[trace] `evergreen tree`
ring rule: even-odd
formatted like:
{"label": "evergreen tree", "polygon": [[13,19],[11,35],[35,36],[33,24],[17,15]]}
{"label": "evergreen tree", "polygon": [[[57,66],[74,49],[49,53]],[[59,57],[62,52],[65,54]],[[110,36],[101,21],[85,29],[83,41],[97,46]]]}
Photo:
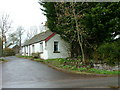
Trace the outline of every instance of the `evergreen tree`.
{"label": "evergreen tree", "polygon": [[104,43],[115,41],[114,40],[117,35],[120,35],[120,12],[120,5],[119,1],[118,3],[87,3],[89,2],[84,3],[80,2],[75,3],[71,2],[45,2],[41,4],[45,9],[42,10],[44,11],[47,18],[48,28],[52,31],[57,33],[60,34],[61,37],[69,43],[70,43],[71,47],[71,56],[73,57],[77,57],[81,55],[82,48],[81,50],[80,48],[82,47],[78,44],[82,43],[81,44],[84,52],[83,52],[85,56],[85,60],[92,58],[94,58],[91,56],[95,55],[96,52],[98,47],[100,46]]}

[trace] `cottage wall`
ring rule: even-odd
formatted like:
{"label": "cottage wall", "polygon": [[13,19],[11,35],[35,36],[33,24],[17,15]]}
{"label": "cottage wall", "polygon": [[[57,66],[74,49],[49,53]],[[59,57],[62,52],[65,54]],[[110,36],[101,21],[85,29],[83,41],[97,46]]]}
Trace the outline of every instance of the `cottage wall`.
{"label": "cottage wall", "polygon": [[[22,47],[22,55],[25,55],[25,56],[32,56],[32,53],[40,53],[40,56],[42,59],[47,59],[48,57],[47,51],[45,46],[45,41],[39,42],[38,43],[31,44],[32,45],[24,46],[24,47]],[[43,43],[43,46],[41,48],[40,43]],[[42,49],[43,48],[43,50]],[[43,51],[43,52],[42,52]]]}
{"label": "cottage wall", "polygon": [[21,50],[21,54],[24,55],[24,47],[22,47]]}
{"label": "cottage wall", "polygon": [[32,56],[32,51],[33,53],[32,46],[32,45],[29,45],[29,56]]}
{"label": "cottage wall", "polygon": [[[51,38],[51,39],[47,41],[46,46],[46,47],[48,54],[48,59],[57,58],[64,58],[69,57],[69,44],[62,39],[61,38],[57,33],[56,35]],[[54,41],[58,41],[58,49],[60,53],[54,53]]]}
{"label": "cottage wall", "polygon": [[[62,39],[61,38],[57,33],[55,36],[54,36],[46,42],[47,41],[43,41],[36,43],[26,46],[25,45],[22,49],[23,54],[21,55],[32,56],[32,53],[40,53],[40,57],[43,59],[47,59],[60,58],[64,58],[69,57],[69,44]],[[58,41],[58,47],[59,53],[54,53],[54,41]],[[43,47],[43,52],[41,52],[41,48],[40,44],[41,42],[43,46],[42,49]]]}
{"label": "cottage wall", "polygon": [[48,59],[48,51],[46,46],[46,42],[44,40],[43,42],[43,53],[40,54],[41,58],[44,59]]}

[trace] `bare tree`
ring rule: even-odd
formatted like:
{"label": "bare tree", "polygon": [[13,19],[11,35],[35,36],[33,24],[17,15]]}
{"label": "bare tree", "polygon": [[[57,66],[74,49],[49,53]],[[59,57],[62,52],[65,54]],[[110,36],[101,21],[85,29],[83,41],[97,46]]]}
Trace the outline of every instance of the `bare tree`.
{"label": "bare tree", "polygon": [[2,55],[2,41],[0,36],[0,58]]}
{"label": "bare tree", "polygon": [[21,26],[20,25],[17,29],[17,32],[16,32],[18,36],[19,41],[19,45],[21,49],[21,44],[22,38],[21,38],[24,32],[24,28]]}
{"label": "bare tree", "polygon": [[30,39],[37,34],[38,34],[38,30],[36,26],[33,26],[29,28],[31,29],[27,32],[27,36],[26,40],[29,40]]}
{"label": "bare tree", "polygon": [[16,32],[12,33],[9,35],[9,44],[10,42],[12,46],[14,44],[18,45],[19,41],[19,40],[18,36]]}
{"label": "bare tree", "polygon": [[79,29],[78,24],[79,26],[77,19],[77,17],[75,11],[75,3],[71,2],[71,4],[73,11],[72,9],[74,17],[76,26],[77,34],[78,40],[81,50],[82,56],[82,60],[84,64],[85,62],[85,57],[84,53],[83,44],[82,31],[83,30]]}
{"label": "bare tree", "polygon": [[9,15],[7,14],[3,14],[0,19],[0,29],[1,33],[2,45],[2,55],[3,53],[3,42],[5,42],[5,48],[6,46],[6,42],[7,44],[6,37],[6,33],[10,30],[11,26],[11,22],[12,23],[9,18]]}

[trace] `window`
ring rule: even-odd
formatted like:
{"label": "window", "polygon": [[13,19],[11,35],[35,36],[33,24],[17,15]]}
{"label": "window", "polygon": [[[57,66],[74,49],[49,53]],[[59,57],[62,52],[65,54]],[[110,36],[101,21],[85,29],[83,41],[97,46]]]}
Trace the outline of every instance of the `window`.
{"label": "window", "polygon": [[58,49],[59,51],[58,46],[58,42],[56,40],[54,43],[54,53],[59,53],[59,52]]}
{"label": "window", "polygon": [[40,52],[43,52],[43,42],[41,42],[40,45]]}

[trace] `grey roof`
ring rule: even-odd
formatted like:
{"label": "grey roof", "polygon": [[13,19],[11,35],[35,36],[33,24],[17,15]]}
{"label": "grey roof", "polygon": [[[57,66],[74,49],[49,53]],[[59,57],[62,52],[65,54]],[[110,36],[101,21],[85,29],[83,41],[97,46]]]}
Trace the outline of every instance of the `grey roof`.
{"label": "grey roof", "polygon": [[39,42],[46,39],[46,38],[50,36],[53,32],[52,32],[49,30],[45,31],[47,32],[43,32],[36,35],[29,40],[25,42],[23,46],[29,45],[35,43]]}
{"label": "grey roof", "polygon": [[10,45],[9,48],[12,48],[17,45],[14,44],[12,45]]}

